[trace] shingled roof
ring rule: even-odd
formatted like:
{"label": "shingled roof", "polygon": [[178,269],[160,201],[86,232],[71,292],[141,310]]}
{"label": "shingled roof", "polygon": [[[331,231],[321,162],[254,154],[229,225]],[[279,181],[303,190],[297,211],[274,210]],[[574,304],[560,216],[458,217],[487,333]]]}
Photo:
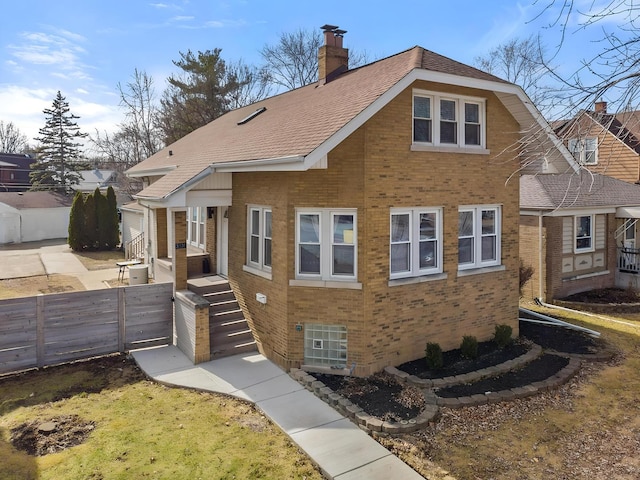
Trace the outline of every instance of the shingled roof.
{"label": "shingled roof", "polygon": [[17,209],[44,208],[71,207],[73,201],[73,195],[67,195],[55,192],[41,191],[36,191],[32,192],[0,192],[0,203],[5,204]]}
{"label": "shingled roof", "polygon": [[[466,78],[466,84],[489,82],[493,85],[504,85],[505,90],[517,87],[497,77],[417,46],[403,52],[355,69],[346,71],[328,83],[318,82],[275,96],[227,113],[161,150],[146,160],[128,170],[127,174],[131,176],[164,175],[138,194],[136,198],[157,199],[166,198],[178,189],[213,171],[233,171],[234,165],[269,164],[303,162],[311,156],[317,161],[345,137],[337,138],[346,125],[355,125],[370,112],[372,104],[382,97],[389,96],[390,90],[415,70],[434,72],[443,79]],[[245,123],[239,124],[253,113],[261,112]]]}
{"label": "shingled roof", "polygon": [[640,205],[640,185],[632,184],[607,176],[582,171],[578,174],[556,174],[522,175],[520,179],[520,208],[525,209],[534,209],[549,210],[574,208],[635,206]]}

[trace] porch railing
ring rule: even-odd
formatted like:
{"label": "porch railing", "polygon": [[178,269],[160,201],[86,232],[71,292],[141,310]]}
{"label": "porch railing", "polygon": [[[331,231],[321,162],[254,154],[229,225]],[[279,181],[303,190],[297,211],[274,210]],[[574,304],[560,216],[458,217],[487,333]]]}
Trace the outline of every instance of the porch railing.
{"label": "porch railing", "polygon": [[144,231],[136,236],[131,240],[125,243],[124,250],[126,259],[129,260],[136,259],[140,259],[144,257]]}
{"label": "porch railing", "polygon": [[618,268],[620,271],[637,274],[640,273],[640,249],[634,248],[622,247],[618,247]]}

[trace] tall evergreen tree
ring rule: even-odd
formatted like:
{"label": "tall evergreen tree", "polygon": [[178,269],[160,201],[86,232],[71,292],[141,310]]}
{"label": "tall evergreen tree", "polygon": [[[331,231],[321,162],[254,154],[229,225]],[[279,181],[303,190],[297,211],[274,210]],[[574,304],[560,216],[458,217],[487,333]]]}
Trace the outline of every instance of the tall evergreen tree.
{"label": "tall evergreen tree", "polygon": [[79,161],[81,144],[77,140],[86,136],[75,121],[79,117],[70,113],[70,106],[59,90],[51,108],[45,109],[45,126],[39,130],[40,137],[34,139],[40,143],[38,159],[32,166],[30,177],[33,190],[44,190],[53,189],[65,192],[69,189],[71,185],[78,184],[81,178],[79,171],[86,168],[85,164]]}
{"label": "tall evergreen tree", "polygon": [[81,251],[86,248],[85,219],[84,197],[82,193],[78,191],[75,195],[71,208],[68,232],[68,245],[75,251]]}
{"label": "tall evergreen tree", "polygon": [[109,227],[111,223],[108,208],[108,201],[98,188],[96,188],[93,195],[95,205],[95,209],[97,233],[97,246],[98,250],[102,250],[106,249],[109,242]]}
{"label": "tall evergreen tree", "polygon": [[107,214],[109,219],[108,224],[108,237],[107,248],[112,249],[118,246],[120,242],[119,219],[117,208],[117,199],[113,187],[109,186],[106,195],[108,209]]}
{"label": "tall evergreen tree", "polygon": [[96,204],[93,193],[87,196],[85,203],[85,226],[86,242],[87,248],[93,250],[98,247],[98,230],[97,225]]}

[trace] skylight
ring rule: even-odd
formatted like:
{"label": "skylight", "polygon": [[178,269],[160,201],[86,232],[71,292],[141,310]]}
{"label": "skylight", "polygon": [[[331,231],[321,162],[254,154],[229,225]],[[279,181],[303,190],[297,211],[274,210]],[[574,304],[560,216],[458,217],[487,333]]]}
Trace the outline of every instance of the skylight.
{"label": "skylight", "polygon": [[257,116],[265,111],[266,111],[266,107],[261,107],[255,111],[250,114],[246,117],[237,123],[237,125],[242,125],[249,122],[251,120]]}

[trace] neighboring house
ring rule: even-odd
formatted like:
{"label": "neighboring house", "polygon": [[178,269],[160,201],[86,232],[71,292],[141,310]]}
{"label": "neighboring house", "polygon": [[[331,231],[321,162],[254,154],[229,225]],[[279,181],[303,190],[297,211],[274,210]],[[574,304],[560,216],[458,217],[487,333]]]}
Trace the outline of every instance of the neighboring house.
{"label": "neighboring house", "polygon": [[29,176],[30,170],[30,166],[36,160],[25,154],[14,154],[0,153],[0,192],[8,192],[27,191],[30,187],[30,181]]}
{"label": "neighboring house", "polygon": [[69,219],[73,196],[50,192],[38,191],[36,192],[0,192],[0,244],[17,243],[62,238],[67,238]]}
{"label": "neighboring house", "polygon": [[607,102],[596,102],[594,111],[581,111],[575,118],[568,121],[561,121],[554,124],[557,133],[563,140],[578,161],[592,172],[606,175],[630,183],[640,183],[640,111],[625,112],[614,114],[607,113]]}
{"label": "neighboring house", "polygon": [[79,184],[71,186],[76,191],[80,191],[84,193],[92,193],[97,188],[104,192],[110,186],[114,187],[115,190],[117,186],[117,172],[110,170],[103,170],[95,169],[93,170],[85,170],[79,171],[81,178]]}
{"label": "neighboring house", "polygon": [[518,332],[518,182],[510,179],[523,159],[521,131],[536,129],[540,149],[523,153],[544,162],[547,172],[565,171],[573,160],[519,86],[418,47],[352,70],[347,69],[348,51],[342,45],[341,32],[327,29],[319,55],[320,81],[228,113],[170,145],[126,172],[145,181],[145,188],[135,197],[144,208],[147,243],[146,260],[156,278],[170,278],[178,291],[187,288],[187,278],[201,273],[188,258],[186,245],[209,257],[212,273],[228,278],[262,353],[285,368],[303,365],[329,369],[348,366],[357,375],[368,375],[384,367],[423,357],[426,342],[437,342],[445,350],[458,347],[464,335],[474,335],[481,341],[491,338],[496,324],[508,324]]}
{"label": "neighboring house", "polygon": [[624,182],[607,176],[594,174],[584,169],[579,173],[548,175],[523,175],[520,180],[520,255],[526,265],[533,267],[534,275],[525,287],[523,294],[528,298],[539,298],[545,301],[562,298],[572,294],[597,288],[618,287],[639,287],[640,257],[636,249],[637,221],[640,216],[640,186]]}

